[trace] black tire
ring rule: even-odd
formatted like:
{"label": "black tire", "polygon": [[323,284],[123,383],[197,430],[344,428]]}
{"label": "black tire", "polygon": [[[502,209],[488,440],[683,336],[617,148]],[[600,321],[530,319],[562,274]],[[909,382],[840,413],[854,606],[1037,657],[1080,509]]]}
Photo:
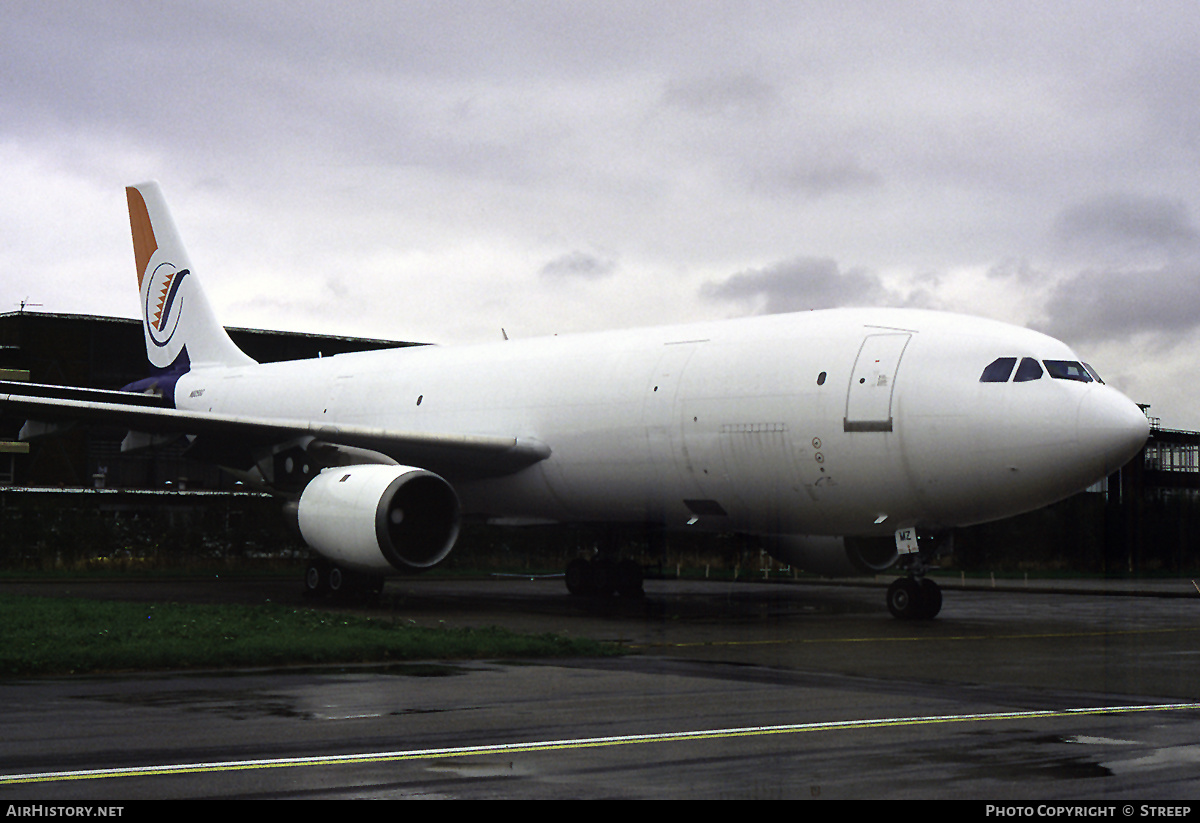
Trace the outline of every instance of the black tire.
{"label": "black tire", "polygon": [[328,593],[328,567],[322,563],[315,561],[309,563],[305,575],[305,594],[311,596],[322,596]]}
{"label": "black tire", "polygon": [[921,578],[920,583],[921,591],[925,606],[921,617],[924,619],[934,619],[938,614],[942,606],[942,593],[939,585],[934,581],[928,578]]}
{"label": "black tire", "polygon": [[906,620],[917,619],[925,615],[926,601],[922,587],[915,579],[906,577],[895,580],[889,587],[887,593],[887,605],[891,614],[898,619]]}
{"label": "black tire", "polygon": [[335,595],[340,595],[348,588],[349,581],[346,575],[340,567],[333,566],[330,567],[326,576],[328,590]]}
{"label": "black tire", "polygon": [[569,562],[565,571],[565,580],[568,591],[573,595],[586,595],[593,592],[594,580],[592,565],[589,561],[583,558],[577,558]]}
{"label": "black tire", "polygon": [[598,559],[592,562],[593,580],[592,593],[606,597],[615,593],[617,588],[617,565],[612,560]]}
{"label": "black tire", "polygon": [[618,562],[616,572],[616,590],[620,596],[628,598],[635,598],[644,596],[643,573],[640,564],[631,559],[624,559]]}

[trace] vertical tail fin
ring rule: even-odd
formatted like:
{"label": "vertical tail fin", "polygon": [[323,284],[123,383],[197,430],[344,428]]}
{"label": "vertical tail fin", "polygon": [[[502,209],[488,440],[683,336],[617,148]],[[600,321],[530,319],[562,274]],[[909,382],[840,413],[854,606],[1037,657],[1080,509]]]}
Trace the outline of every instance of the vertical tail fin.
{"label": "vertical tail fin", "polygon": [[158,184],[150,182],[126,188],[140,293],[143,326],[148,360],[155,369],[166,371],[185,371],[192,367],[248,365],[254,362],[235,345],[216,318],[195,274]]}

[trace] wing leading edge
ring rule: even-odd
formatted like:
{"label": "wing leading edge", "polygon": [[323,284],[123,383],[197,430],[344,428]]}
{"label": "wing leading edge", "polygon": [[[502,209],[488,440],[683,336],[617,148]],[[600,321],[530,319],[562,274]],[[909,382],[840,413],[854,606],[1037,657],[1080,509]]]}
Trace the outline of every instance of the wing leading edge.
{"label": "wing leading edge", "polygon": [[467,479],[511,474],[549,457],[550,447],[538,440],[504,436],[395,431],[376,427],[333,425],[298,419],[277,419],[181,410],[168,407],[155,395],[0,381],[0,409],[9,415],[47,423],[78,422],[118,425],[139,432],[221,438],[249,451],[303,438],[326,444],[371,450],[403,464],[420,466],[451,477]]}

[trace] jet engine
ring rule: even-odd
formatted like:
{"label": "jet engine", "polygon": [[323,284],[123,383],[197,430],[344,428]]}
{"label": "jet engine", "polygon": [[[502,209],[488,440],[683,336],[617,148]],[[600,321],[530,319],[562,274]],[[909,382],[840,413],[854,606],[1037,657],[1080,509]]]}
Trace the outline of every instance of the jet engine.
{"label": "jet engine", "polygon": [[311,480],[303,491],[296,508],[299,529],[305,542],[328,560],[341,567],[374,574],[396,570],[412,574],[433,567],[447,556],[457,539],[460,521],[458,496],[442,477],[419,468],[395,465],[370,464],[327,468]]}
{"label": "jet engine", "polygon": [[892,566],[898,558],[894,537],[850,537],[807,535],[775,535],[764,539],[766,550],[775,558],[805,571],[830,577],[855,576],[883,571]]}

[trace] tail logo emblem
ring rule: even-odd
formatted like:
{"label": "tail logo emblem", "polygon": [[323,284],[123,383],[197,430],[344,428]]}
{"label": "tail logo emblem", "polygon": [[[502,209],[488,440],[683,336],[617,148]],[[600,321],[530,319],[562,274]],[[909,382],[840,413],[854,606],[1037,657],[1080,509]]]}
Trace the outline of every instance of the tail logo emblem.
{"label": "tail logo emblem", "polygon": [[183,301],[179,296],[181,283],[189,273],[188,269],[177,270],[172,263],[162,263],[156,267],[150,276],[150,283],[144,298],[143,315],[146,328],[150,339],[157,347],[164,347],[169,344],[178,326],[182,310]]}

